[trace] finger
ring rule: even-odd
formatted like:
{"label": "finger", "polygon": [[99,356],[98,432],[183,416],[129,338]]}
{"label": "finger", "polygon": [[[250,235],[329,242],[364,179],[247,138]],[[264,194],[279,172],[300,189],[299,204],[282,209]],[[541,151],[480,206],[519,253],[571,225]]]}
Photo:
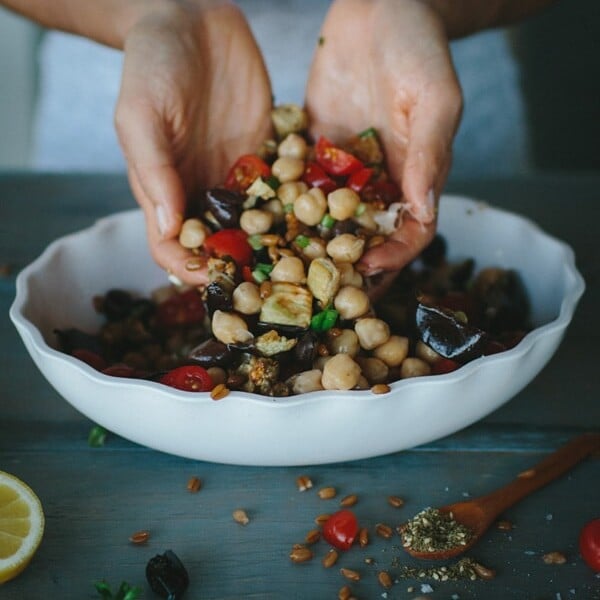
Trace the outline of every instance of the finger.
{"label": "finger", "polygon": [[407,215],[397,231],[392,233],[386,242],[371,249],[362,257],[358,268],[363,275],[370,276],[389,271],[398,271],[415,259],[430,242],[435,234],[435,222],[425,223],[419,222]]}
{"label": "finger", "polygon": [[128,106],[123,100],[118,108],[115,118],[117,131],[130,170],[134,171],[139,190],[143,191],[143,196],[154,210],[157,230],[164,239],[174,238],[179,233],[185,209],[186,194],[183,183],[174,163],[172,146],[164,130],[165,124],[153,110],[137,106]]}
{"label": "finger", "polygon": [[183,247],[179,243],[177,238],[164,239],[159,230],[155,208],[153,204],[148,198],[138,178],[137,173],[134,169],[129,169],[129,179],[132,190],[145,215],[147,232],[148,245],[152,256],[156,263],[179,281],[191,285],[205,285],[208,281],[206,263],[202,259]]}
{"label": "finger", "polygon": [[406,156],[399,179],[402,183],[402,190],[409,213],[418,221],[425,224],[432,223],[435,219],[438,199],[450,167],[453,141],[460,119],[462,108],[462,97],[456,80],[452,78],[441,86],[437,84],[417,97],[410,116],[408,142],[406,150]]}

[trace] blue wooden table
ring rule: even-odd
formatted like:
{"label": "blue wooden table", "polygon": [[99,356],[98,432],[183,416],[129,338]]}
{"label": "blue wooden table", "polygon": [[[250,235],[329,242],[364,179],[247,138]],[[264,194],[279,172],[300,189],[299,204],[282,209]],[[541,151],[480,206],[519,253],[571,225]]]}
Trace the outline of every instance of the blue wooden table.
{"label": "blue wooden table", "polygon": [[[0,588],[1,600],[81,599],[98,597],[92,582],[105,579],[115,587],[123,580],[143,587],[143,598],[155,598],[145,580],[144,569],[149,558],[172,548],[186,566],[191,580],[186,599],[265,598],[335,599],[343,585],[350,585],[355,598],[508,599],[586,600],[600,599],[600,579],[581,561],[576,544],[583,523],[600,516],[600,459],[591,457],[564,477],[516,505],[503,516],[515,526],[507,531],[494,527],[468,555],[497,572],[494,580],[442,582],[399,578],[387,592],[379,584],[376,573],[387,569],[395,580],[402,565],[413,565],[400,548],[398,535],[387,540],[374,534],[377,522],[395,526],[425,507],[440,505],[491,492],[580,432],[600,429],[600,380],[598,366],[600,335],[600,271],[597,247],[600,229],[600,176],[549,176],[497,181],[464,181],[449,189],[525,214],[574,247],[587,288],[565,340],[549,365],[523,392],[486,419],[454,435],[419,448],[389,456],[342,464],[300,468],[247,468],[193,461],[155,452],[109,434],[103,447],[91,449],[86,438],[93,424],[70,407],[38,373],[8,318],[17,272],[39,254],[53,238],[88,226],[100,216],[134,206],[124,178],[115,176],[0,174],[0,468],[25,480],[41,498],[46,517],[46,532],[41,546],[25,573]],[[369,546],[344,553],[334,567],[326,570],[320,563],[329,546],[322,542],[315,544],[315,559],[305,564],[292,564],[288,557],[293,544],[303,542],[317,515],[337,511],[341,497],[352,494],[359,496],[353,511],[371,533]],[[151,536],[143,546],[129,543],[131,533],[146,529]],[[542,557],[553,550],[565,554],[565,564],[546,564]],[[298,475],[309,475],[315,487],[300,493],[295,485]],[[251,520],[245,527],[233,521],[232,510],[243,507]],[[333,485],[339,493],[335,499],[321,500],[316,490]],[[341,566],[360,572],[360,582],[348,582],[340,573]],[[197,494],[187,491],[188,480],[195,475],[203,482]],[[402,496],[406,505],[396,509],[386,502],[389,495]]]}

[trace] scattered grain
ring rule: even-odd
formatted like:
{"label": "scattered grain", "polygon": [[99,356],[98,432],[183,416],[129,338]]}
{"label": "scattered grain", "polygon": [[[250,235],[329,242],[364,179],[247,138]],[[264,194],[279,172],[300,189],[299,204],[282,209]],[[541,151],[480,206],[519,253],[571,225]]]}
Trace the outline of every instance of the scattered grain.
{"label": "scattered grain", "polygon": [[507,520],[499,520],[496,525],[499,530],[505,531],[509,531],[513,529],[514,527],[513,523]]}
{"label": "scattered grain", "polygon": [[320,526],[321,526],[330,518],[330,514],[319,514],[315,519],[315,523]]}
{"label": "scattered grain", "polygon": [[391,506],[395,508],[399,508],[403,506],[405,502],[404,499],[398,496],[389,496],[388,498],[388,502]]}
{"label": "scattered grain", "polygon": [[313,554],[311,550],[305,546],[299,545],[295,545],[292,549],[289,556],[291,561],[295,563],[301,563],[309,561],[313,558]]}
{"label": "scattered grain", "polygon": [[313,529],[308,532],[305,537],[305,543],[309,544],[313,544],[320,540],[321,535],[320,531],[316,529]]}
{"label": "scattered grain", "polygon": [[340,506],[345,507],[351,507],[355,505],[358,501],[358,497],[355,493],[350,495],[346,496],[340,501]]}
{"label": "scattered grain", "polygon": [[351,596],[352,596],[352,592],[349,586],[344,586],[339,590],[338,595],[338,600],[350,600]]}
{"label": "scattered grain", "polygon": [[545,564],[564,564],[567,560],[565,555],[560,552],[555,551],[544,554],[542,558]]}
{"label": "scattered grain", "polygon": [[382,571],[378,573],[378,580],[381,586],[386,589],[390,589],[392,586],[392,579],[390,575],[387,571]]}
{"label": "scattered grain", "polygon": [[352,581],[359,581],[361,577],[359,572],[356,571],[352,569],[345,568],[341,568],[340,571],[341,575],[348,579]]}
{"label": "scattered grain", "polygon": [[370,388],[370,389],[373,394],[384,394],[389,393],[391,389],[389,385],[384,383],[379,383],[374,385]]}
{"label": "scattered grain", "polygon": [[306,475],[302,475],[296,478],[296,482],[299,492],[303,492],[313,487],[313,483],[310,477]]}
{"label": "scattered grain", "polygon": [[250,520],[245,510],[241,509],[237,509],[233,511],[232,516],[235,522],[236,522],[242,525],[246,525],[248,524]]}
{"label": "scattered grain", "polygon": [[213,400],[220,400],[226,397],[230,392],[229,388],[223,383],[219,383],[211,390],[210,395]]}
{"label": "scattered grain", "polygon": [[329,568],[336,564],[337,560],[338,560],[339,556],[338,552],[334,549],[330,549],[324,557],[323,556],[322,563],[323,567]]}
{"label": "scattered grain", "polygon": [[359,530],[358,539],[360,547],[365,547],[367,546],[369,542],[369,538],[368,529],[364,527]]}
{"label": "scattered grain", "polygon": [[330,486],[326,487],[319,490],[318,494],[321,499],[330,499],[334,498],[337,494],[337,492],[335,488]]}
{"label": "scattered grain", "polygon": [[195,493],[199,491],[202,485],[201,481],[198,477],[194,476],[193,476],[188,480],[187,485],[187,490],[192,493]]}
{"label": "scattered grain", "polygon": [[393,529],[389,525],[382,523],[377,523],[375,529],[376,533],[380,536],[386,539],[388,539],[392,537],[393,533]]}
{"label": "scattered grain", "polygon": [[150,537],[150,533],[146,530],[141,530],[134,533],[129,537],[129,541],[133,544],[138,545],[146,543]]}

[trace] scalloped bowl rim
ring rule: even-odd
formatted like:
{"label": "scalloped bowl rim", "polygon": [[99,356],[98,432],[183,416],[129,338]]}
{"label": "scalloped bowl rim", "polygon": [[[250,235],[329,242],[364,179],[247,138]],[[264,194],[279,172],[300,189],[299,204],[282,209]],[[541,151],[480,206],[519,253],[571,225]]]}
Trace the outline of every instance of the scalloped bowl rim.
{"label": "scalloped bowl rim", "polygon": [[[9,313],[34,361],[38,362],[32,350],[49,360],[64,363],[104,389],[133,390],[144,390],[158,398],[166,399],[187,405],[216,405],[208,393],[192,393],[176,390],[152,381],[118,378],[102,374],[86,364],[54,348],[47,343],[38,327],[23,312],[29,300],[29,286],[31,278],[42,271],[55,255],[72,242],[81,238],[101,234],[104,229],[130,217],[141,218],[139,208],[113,214],[99,219],[89,227],[57,239],[48,245],[41,255],[19,273],[16,282],[16,294]],[[448,386],[472,378],[476,373],[490,365],[513,361],[528,354],[539,340],[548,336],[562,336],[572,318],[579,300],[585,289],[585,282],[576,267],[574,253],[569,245],[544,231],[532,220],[481,201],[454,195],[445,195],[442,201],[445,205],[449,201],[472,209],[483,208],[519,221],[530,229],[535,235],[556,247],[561,255],[566,278],[570,280],[567,285],[567,292],[562,299],[559,312],[556,318],[533,329],[513,348],[507,351],[477,359],[448,374],[407,379],[394,382],[390,385],[391,390],[386,396],[395,395],[414,388]],[[278,399],[243,391],[232,391],[226,398],[227,403],[240,402],[246,407],[250,403],[276,411],[285,411],[299,406],[320,403],[331,397],[355,403],[373,403],[373,394],[369,391],[330,391],[324,390]],[[247,463],[241,460],[239,464],[263,464],[255,461]],[[305,464],[301,461],[296,462],[275,464]],[[238,462],[227,460],[223,462]]]}

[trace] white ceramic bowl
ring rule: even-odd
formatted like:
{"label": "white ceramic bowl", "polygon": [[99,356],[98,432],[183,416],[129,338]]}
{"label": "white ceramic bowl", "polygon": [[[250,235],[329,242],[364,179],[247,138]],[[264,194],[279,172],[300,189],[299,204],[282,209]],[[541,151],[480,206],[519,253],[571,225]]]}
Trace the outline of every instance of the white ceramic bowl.
{"label": "white ceramic bowl", "polygon": [[249,465],[301,465],[336,462],[382,455],[426,443],[452,433],[479,420],[513,397],[537,375],[558,347],[584,289],[584,281],[576,269],[572,249],[544,233],[535,224],[519,216],[465,198],[445,197],[441,203],[439,230],[447,238],[450,258],[474,257],[478,267],[495,266],[518,269],[531,298],[534,329],[511,351],[475,360],[453,373],[394,382],[391,393],[375,396],[370,392],[318,392],[276,400],[250,393],[233,392],[220,402],[211,400],[208,393],[194,394],[178,391],[157,383],[106,376],[56,349],[55,328],[77,327],[91,332],[98,329],[101,319],[92,308],[91,298],[116,286],[144,294],[166,283],[165,274],[152,261],[147,250],[142,214],[135,210],[104,218],[88,229],[52,242],[42,255],[18,275],[16,298],[9,313],[36,365],[58,392],[80,412],[113,432],[138,443],[165,452],[200,460]]}

